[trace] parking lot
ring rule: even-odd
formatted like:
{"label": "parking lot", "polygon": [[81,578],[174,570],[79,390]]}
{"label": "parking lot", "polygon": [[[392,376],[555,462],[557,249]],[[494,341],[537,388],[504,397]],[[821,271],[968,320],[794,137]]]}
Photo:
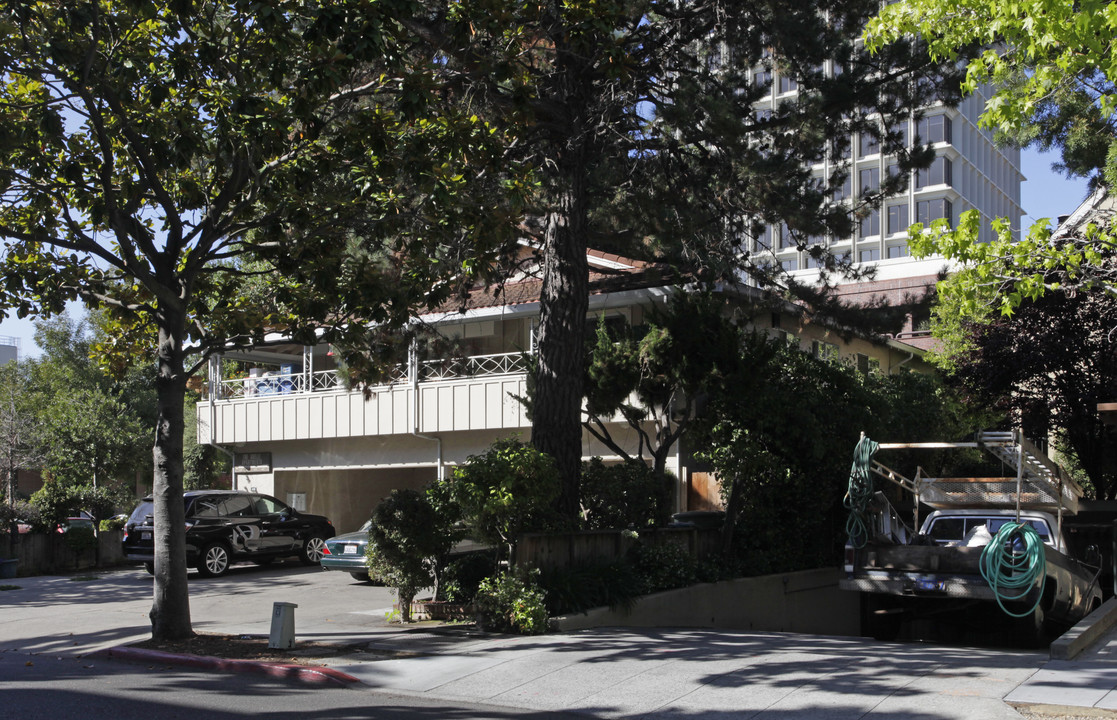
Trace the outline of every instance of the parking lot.
{"label": "parking lot", "polygon": [[[376,628],[384,628],[394,600],[389,589],[355,581],[345,572],[328,572],[293,561],[263,567],[236,565],[222,578],[208,579],[191,572],[189,578],[191,618],[196,632],[269,635],[273,602],[291,602],[300,606],[294,611],[298,636],[325,639],[344,637],[358,640]],[[32,652],[85,653],[150,637],[148,614],[152,606],[153,578],[139,566],[64,576],[21,577],[6,583],[19,588],[0,592],[0,639],[5,649],[17,648]]]}

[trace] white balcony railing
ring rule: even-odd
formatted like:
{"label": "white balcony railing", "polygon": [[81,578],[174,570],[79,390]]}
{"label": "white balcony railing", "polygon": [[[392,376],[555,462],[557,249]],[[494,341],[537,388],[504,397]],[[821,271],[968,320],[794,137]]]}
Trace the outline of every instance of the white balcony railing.
{"label": "white balcony railing", "polygon": [[[294,372],[290,373],[270,372],[260,376],[222,380],[217,385],[217,400],[244,399],[280,395],[329,392],[346,390],[346,385],[337,370],[323,370],[310,373]],[[421,361],[418,367],[419,382],[430,382],[526,372],[528,368],[528,357],[522,353],[508,353],[439,360]],[[395,367],[385,385],[395,385],[410,381],[408,364],[400,364]]]}

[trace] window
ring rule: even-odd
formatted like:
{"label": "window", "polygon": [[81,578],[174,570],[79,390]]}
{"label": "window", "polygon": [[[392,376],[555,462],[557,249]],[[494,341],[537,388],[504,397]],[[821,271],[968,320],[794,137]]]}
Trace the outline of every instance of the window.
{"label": "window", "polygon": [[852,193],[852,182],[851,177],[847,176],[840,186],[835,186],[833,193],[833,198],[834,202],[840,202],[845,199],[850,197]]}
{"label": "window", "polygon": [[765,108],[755,109],[755,117],[756,121],[761,123],[766,122],[772,118],[773,110]]}
{"label": "window", "polygon": [[820,233],[813,233],[806,236],[805,241],[807,246],[819,245],[824,243],[825,238],[824,234]]}
{"label": "window", "polygon": [[839,350],[836,344],[816,340],[812,342],[812,355],[817,358],[829,361],[837,361],[839,358]]}
{"label": "window", "polygon": [[250,496],[238,495],[226,497],[219,505],[220,511],[220,516],[228,517],[247,516],[255,515],[255,509]]}
{"label": "window", "polygon": [[755,72],[753,78],[755,86],[759,88],[768,88],[771,84],[772,78],[772,74],[770,70],[760,70]]}
{"label": "window", "polygon": [[950,159],[945,157],[937,157],[928,168],[918,170],[916,174],[916,188],[918,189],[929,186],[936,185],[952,186],[952,163]]}
{"label": "window", "polygon": [[878,261],[880,258],[880,250],[875,248],[873,249],[867,249],[859,251],[859,262],[864,263]]}
{"label": "window", "polygon": [[945,199],[939,199],[921,201],[916,204],[917,214],[916,221],[925,225],[935,220],[944,219],[952,225],[952,205],[950,201]]}
{"label": "window", "polygon": [[908,246],[905,244],[903,245],[892,246],[887,248],[887,258],[892,259],[906,257],[909,255],[909,251]]}
{"label": "window", "polygon": [[875,358],[858,352],[855,357],[857,370],[863,375],[880,375],[880,360]]}
{"label": "window", "polygon": [[785,260],[781,262],[781,266],[783,270],[788,272],[798,270],[798,264],[796,260],[792,259],[790,260]]}
{"label": "window", "polygon": [[902,204],[888,206],[887,211],[887,232],[890,234],[901,232],[905,232],[910,225],[909,216],[909,207],[907,203]]}
{"label": "window", "polygon": [[867,169],[863,169],[859,171],[859,189],[861,195],[865,195],[879,189],[879,168],[871,168]]}
{"label": "window", "polygon": [[906,147],[908,146],[908,125],[907,121],[900,121],[890,126],[889,130],[889,134],[899,146]]}
{"label": "window", "polygon": [[[254,501],[256,514],[263,515],[276,515],[283,512],[287,509],[283,504],[272,498],[264,496],[255,496]],[[305,503],[305,493],[302,494]]]}
{"label": "window", "polygon": [[859,156],[864,157],[879,153],[879,140],[875,135],[865,132],[860,133]]}
{"label": "window", "polygon": [[880,234],[880,214],[878,210],[874,208],[860,221],[860,233],[862,237],[871,236],[875,236]]}
{"label": "window", "polygon": [[782,93],[792,92],[798,89],[797,80],[793,77],[781,74],[779,81],[779,92]]}
{"label": "window", "polygon": [[788,248],[795,247],[796,244],[785,222],[780,224],[770,226],[770,236],[771,240],[770,247],[783,249]]}
{"label": "window", "polygon": [[832,156],[837,159],[849,159],[851,156],[851,141],[846,137],[845,139],[839,139],[834,141],[832,147]]}
{"label": "window", "polygon": [[931,144],[943,142],[952,144],[952,124],[950,118],[943,115],[936,115],[921,118],[917,125],[917,137],[924,143]]}

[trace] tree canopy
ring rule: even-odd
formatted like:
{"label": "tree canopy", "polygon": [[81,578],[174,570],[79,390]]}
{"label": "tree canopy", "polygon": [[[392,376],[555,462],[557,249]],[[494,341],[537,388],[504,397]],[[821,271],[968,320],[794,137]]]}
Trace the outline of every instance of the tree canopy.
{"label": "tree canopy", "polygon": [[[581,456],[580,408],[587,298],[587,247],[670,261],[704,279],[737,282],[747,275],[769,285],[785,283],[770,256],[769,226],[787,223],[785,242],[823,257],[823,246],[809,241],[829,230],[841,237],[885,195],[896,191],[905,172],[881,184],[880,190],[844,203],[840,193],[850,171],[841,151],[853,132],[870,135],[907,170],[932,160],[926,147],[908,148],[895,124],[937,97],[949,102],[955,97],[951,65],[931,63],[917,43],[900,40],[875,57],[860,49],[855,32],[878,7],[874,1],[842,0],[838,2],[680,3],[673,0],[571,0],[534,3],[463,2],[450,5],[443,20],[425,34],[474,92],[478,106],[516,138],[517,157],[534,169],[540,187],[527,211],[527,229],[537,237],[542,258],[542,290],[531,442],[554,457],[564,482],[559,505],[570,518],[578,512],[577,479]],[[756,103],[793,88],[797,93],[759,107]],[[833,161],[825,172],[811,169],[828,157]]]}
{"label": "tree canopy", "polygon": [[[401,323],[418,307],[435,306],[490,272],[490,260],[510,238],[516,195],[523,182],[503,155],[503,138],[437,81],[445,67],[417,50],[417,40],[403,27],[419,9],[408,0],[316,2],[289,0],[259,4],[203,1],[50,2],[8,4],[0,13],[0,112],[5,130],[0,139],[0,233],[7,247],[0,268],[0,307],[23,315],[56,313],[73,297],[107,309],[127,329],[151,332],[157,368],[157,414],[154,449],[156,542],[153,635],[168,638],[190,635],[183,529],[182,444],[184,383],[208,352],[282,328],[308,342],[324,320],[355,345],[369,323]],[[267,277],[264,304],[251,292]]]}
{"label": "tree canopy", "polygon": [[[897,38],[909,35],[923,37],[935,57],[952,61],[968,57],[976,46],[981,52],[968,61],[964,89],[971,93],[981,88],[989,95],[979,123],[994,132],[1002,142],[1062,151],[1061,169],[1069,175],[1089,177],[1092,189],[1117,184],[1117,62],[1111,47],[1117,31],[1117,7],[1104,0],[1068,3],[1039,0],[981,2],[977,0],[904,0],[884,5],[863,34],[869,48],[880,49]],[[910,246],[914,257],[938,253],[971,265],[977,271],[968,275],[965,310],[972,313],[976,302],[994,302],[1004,314],[1011,314],[1025,299],[1034,299],[1051,290],[1098,289],[1113,293],[1117,288],[1109,258],[1117,245],[1114,228],[1108,220],[1086,224],[1075,237],[1052,240],[1047,218],[1042,219],[1017,243],[1016,229],[1004,220],[993,222],[994,243],[977,243],[980,219],[976,211],[965,211],[954,230],[941,223],[928,233],[920,224],[912,227]],[[1048,270],[1063,268],[1058,284],[1047,276]]]}
{"label": "tree canopy", "polygon": [[879,15],[866,27],[865,38],[870,48],[878,48],[908,34],[923,37],[934,56],[956,61],[976,45],[982,52],[968,62],[965,88],[971,92],[984,85],[993,91],[980,120],[983,127],[999,131],[1004,139],[1024,145],[1035,142],[1045,149],[1058,146],[1063,156],[1063,169],[1071,174],[1091,177],[1093,184],[1117,185],[1117,61],[1111,44],[1117,33],[1117,8],[1106,0],[1069,3],[1053,0],[993,1],[973,0],[904,0],[882,6]]}

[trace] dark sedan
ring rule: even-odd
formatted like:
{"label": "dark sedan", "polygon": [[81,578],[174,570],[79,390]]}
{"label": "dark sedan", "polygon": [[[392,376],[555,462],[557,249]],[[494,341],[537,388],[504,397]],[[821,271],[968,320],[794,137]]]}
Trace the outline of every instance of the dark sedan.
{"label": "dark sedan", "polygon": [[324,570],[338,570],[347,572],[355,579],[361,581],[368,581],[370,577],[366,561],[366,550],[368,543],[368,533],[371,526],[371,520],[367,520],[357,531],[337,536],[326,541],[320,564]]}
{"label": "dark sedan", "polygon": [[[264,565],[282,557],[297,557],[306,565],[317,564],[323,554],[326,541],[335,535],[335,529],[327,518],[298,511],[271,496],[251,492],[207,490],[184,492],[186,524],[187,561],[203,576],[214,577],[224,574],[232,563],[243,561]],[[123,536],[124,557],[144,562],[149,572],[154,571],[154,522],[152,497],[142,500],[128,519]]]}

